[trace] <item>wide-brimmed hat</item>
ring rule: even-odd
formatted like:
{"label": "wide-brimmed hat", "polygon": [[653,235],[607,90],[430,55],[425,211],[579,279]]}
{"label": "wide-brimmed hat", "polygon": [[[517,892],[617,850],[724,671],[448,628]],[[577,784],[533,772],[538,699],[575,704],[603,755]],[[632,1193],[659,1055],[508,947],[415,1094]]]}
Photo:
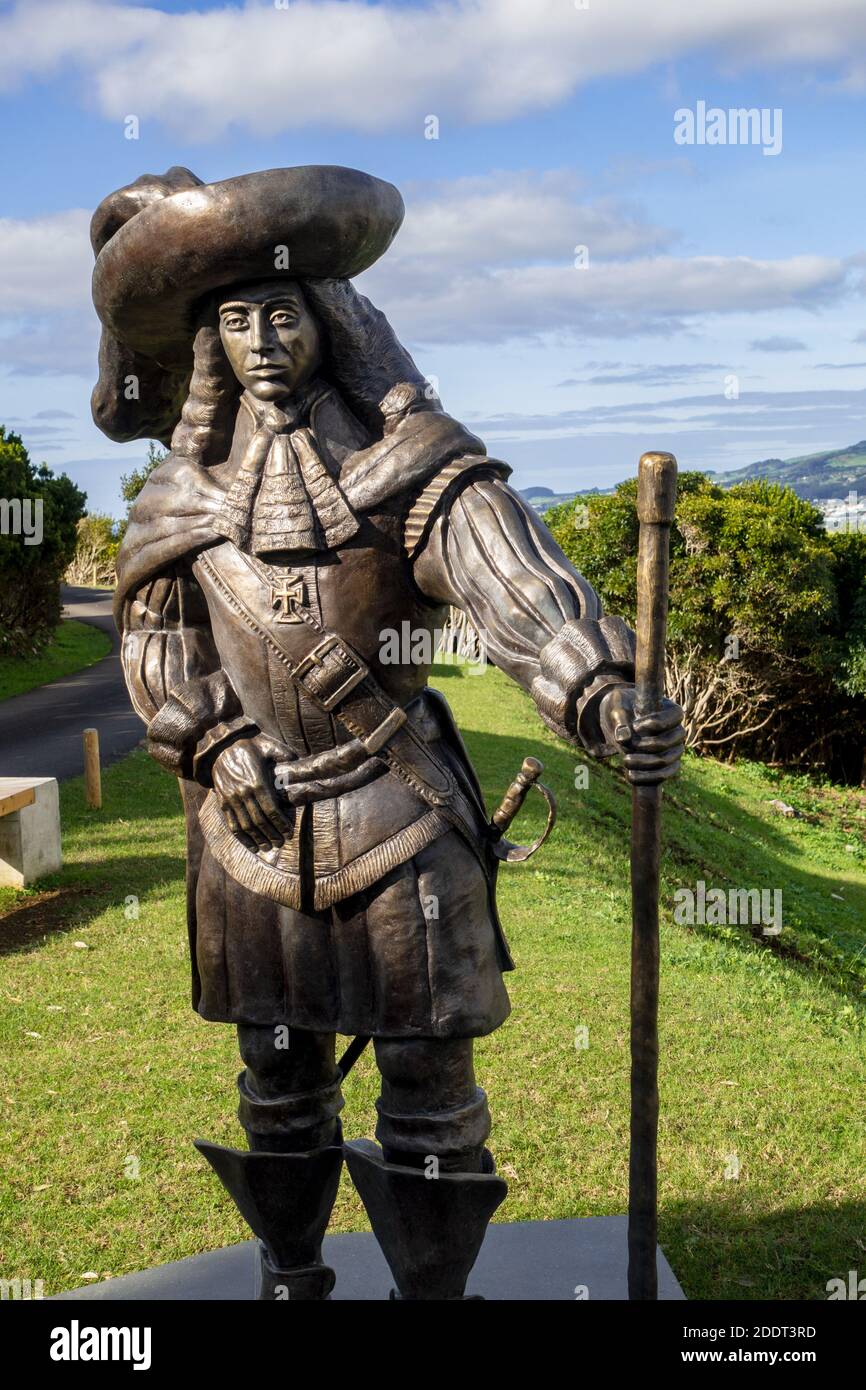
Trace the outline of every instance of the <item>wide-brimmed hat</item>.
{"label": "wide-brimmed hat", "polygon": [[[224,286],[268,278],[350,278],[372,265],[389,246],[403,219],[403,200],[394,185],[356,170],[335,166],[303,166],[257,172],[206,185],[188,170],[175,167],[162,176],[147,175],[104,199],[94,215],[90,233],[96,260],[93,277],[93,301],[103,326],[99,381],[93,395],[93,416],[100,428],[112,438],[166,437],[176,420],[191,371],[198,306],[206,295]],[[125,385],[131,375],[138,382],[137,394]]]}

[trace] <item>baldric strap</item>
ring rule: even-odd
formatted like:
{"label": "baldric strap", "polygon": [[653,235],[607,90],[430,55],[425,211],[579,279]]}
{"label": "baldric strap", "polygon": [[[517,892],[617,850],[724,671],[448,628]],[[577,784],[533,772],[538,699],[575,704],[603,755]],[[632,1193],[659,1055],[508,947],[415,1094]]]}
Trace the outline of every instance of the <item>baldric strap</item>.
{"label": "baldric strap", "polygon": [[[323,627],[312,613],[299,605],[295,612],[311,632],[310,647],[300,661],[284,647],[278,628],[264,628],[208,552],[203,552],[198,560],[234,610],[288,670],[291,682],[319,708],[335,717],[371,753],[383,760],[394,774],[411,786],[430,807],[449,808],[451,816],[463,820],[455,804],[461,800],[453,774],[434,754],[409,721],[404,710],[382,690],[363,658],[338,634]],[[256,574],[255,566],[243,552],[239,552]]]}

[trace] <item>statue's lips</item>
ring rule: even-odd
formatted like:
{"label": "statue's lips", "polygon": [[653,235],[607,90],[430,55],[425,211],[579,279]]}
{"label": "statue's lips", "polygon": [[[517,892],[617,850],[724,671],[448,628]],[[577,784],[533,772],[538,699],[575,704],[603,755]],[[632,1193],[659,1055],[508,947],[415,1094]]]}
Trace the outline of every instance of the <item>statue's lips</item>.
{"label": "statue's lips", "polygon": [[291,364],[280,365],[269,365],[265,364],[247,369],[247,375],[251,376],[270,377],[277,377],[285,375],[287,371],[291,370]]}

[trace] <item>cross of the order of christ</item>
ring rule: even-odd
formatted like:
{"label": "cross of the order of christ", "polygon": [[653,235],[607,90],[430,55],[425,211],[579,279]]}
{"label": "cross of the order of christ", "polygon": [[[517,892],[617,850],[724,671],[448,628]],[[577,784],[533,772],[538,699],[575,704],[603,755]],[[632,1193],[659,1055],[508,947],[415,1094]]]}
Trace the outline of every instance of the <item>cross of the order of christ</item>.
{"label": "cross of the order of christ", "polygon": [[297,611],[297,605],[304,603],[304,581],[302,577],[291,573],[278,576],[271,584],[271,607],[276,610],[275,624],[298,623],[304,621]]}

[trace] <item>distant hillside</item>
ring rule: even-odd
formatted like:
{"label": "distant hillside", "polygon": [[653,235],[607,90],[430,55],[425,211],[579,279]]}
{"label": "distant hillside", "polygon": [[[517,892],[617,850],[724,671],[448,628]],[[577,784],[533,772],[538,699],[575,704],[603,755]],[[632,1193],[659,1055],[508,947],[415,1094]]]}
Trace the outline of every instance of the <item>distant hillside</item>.
{"label": "distant hillside", "polygon": [[580,492],[556,493],[550,488],[538,486],[534,486],[520,491],[520,493],[538,513],[542,514],[554,506],[574,500],[578,497],[601,495],[614,492],[614,488],[600,489],[596,487],[585,489]]}
{"label": "distant hillside", "polygon": [[720,473],[708,472],[713,482],[725,487],[743,482],[762,479],[787,485],[803,498],[814,501],[832,497],[845,498],[850,491],[866,494],[866,440],[844,448],[784,460],[776,458],[760,461],[741,469]]}
{"label": "distant hillside", "polygon": [[[784,460],[776,458],[763,460],[739,469],[725,472],[706,471],[709,478],[716,484],[726,488],[744,482],[763,479],[789,486],[802,498],[816,502],[829,498],[846,499],[851,491],[866,499],[866,439],[844,448]],[[571,493],[559,494],[546,487],[536,486],[523,490],[522,494],[538,512],[543,513],[551,507],[579,496],[601,495],[613,492],[613,488],[605,489],[593,488]],[[681,460],[682,468],[697,467],[688,460]]]}

